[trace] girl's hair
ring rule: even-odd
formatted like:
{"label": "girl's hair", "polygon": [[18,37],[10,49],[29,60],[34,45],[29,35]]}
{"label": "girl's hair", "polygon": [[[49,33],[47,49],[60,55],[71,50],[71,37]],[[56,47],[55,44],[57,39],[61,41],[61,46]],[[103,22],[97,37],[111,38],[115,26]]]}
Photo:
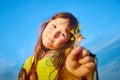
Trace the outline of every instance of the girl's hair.
{"label": "girl's hair", "polygon": [[[37,78],[38,77],[33,75],[36,75],[35,69],[36,67],[36,63],[37,65],[38,60],[44,57],[46,51],[51,51],[50,49],[45,48],[45,47],[42,43],[42,35],[43,31],[48,23],[52,20],[54,20],[58,18],[64,18],[69,20],[69,25],[70,29],[75,30],[78,25],[78,21],[71,13],[65,12],[61,12],[56,14],[47,21],[42,25],[42,31],[39,38],[36,46],[34,52],[34,61],[31,68],[28,73],[27,76],[27,79],[29,80],[28,78],[30,78],[30,76],[35,76],[33,77],[34,79],[32,80],[36,80],[35,79],[37,80]],[[54,52],[55,53],[52,58],[54,66],[56,67],[54,68],[58,70],[58,72],[56,76],[55,80],[63,80],[64,74],[64,70],[63,70],[65,67],[64,63],[65,64],[66,57],[67,55],[65,51],[66,49],[71,47],[74,43],[74,41],[72,41],[69,39],[67,43],[62,46],[54,51],[51,52]]]}

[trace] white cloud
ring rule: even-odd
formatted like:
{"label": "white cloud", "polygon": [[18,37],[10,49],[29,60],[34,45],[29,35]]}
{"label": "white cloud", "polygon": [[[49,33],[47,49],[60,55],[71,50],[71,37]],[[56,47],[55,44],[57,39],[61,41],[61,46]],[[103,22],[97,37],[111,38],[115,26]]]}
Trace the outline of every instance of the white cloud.
{"label": "white cloud", "polygon": [[21,48],[19,51],[19,54],[22,55],[25,53],[26,49],[25,48]]}
{"label": "white cloud", "polygon": [[14,61],[12,61],[4,56],[1,56],[0,59],[0,66],[1,64],[0,69],[0,79],[3,80],[8,80],[10,77],[12,80],[16,80],[18,74],[18,70],[17,70],[19,66],[19,63],[18,63]]}
{"label": "white cloud", "polygon": [[100,43],[93,46],[93,51],[96,52],[100,51],[105,48],[109,46],[114,42],[118,40],[120,40],[120,35],[116,35],[118,36],[115,36],[111,38],[100,42]]}
{"label": "white cloud", "polygon": [[119,70],[120,66],[120,63],[119,65],[120,61],[120,56],[117,57],[113,60],[104,66],[100,68],[99,67],[99,72],[100,80],[107,80],[105,79],[112,80],[119,80],[120,78],[119,73],[120,75],[120,68]]}
{"label": "white cloud", "polygon": [[16,66],[18,64],[14,61],[10,61],[4,57],[0,57],[0,65],[1,63],[0,70],[0,75],[6,71],[8,69],[10,69]]}

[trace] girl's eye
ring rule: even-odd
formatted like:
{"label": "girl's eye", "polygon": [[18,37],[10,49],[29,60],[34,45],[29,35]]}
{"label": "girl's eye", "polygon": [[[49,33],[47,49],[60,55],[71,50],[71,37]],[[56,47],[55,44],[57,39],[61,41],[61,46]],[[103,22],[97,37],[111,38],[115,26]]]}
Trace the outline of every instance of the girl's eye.
{"label": "girl's eye", "polygon": [[60,34],[64,37],[65,37],[65,34],[63,33]]}
{"label": "girl's eye", "polygon": [[52,23],[53,28],[55,28],[57,27],[53,24]]}

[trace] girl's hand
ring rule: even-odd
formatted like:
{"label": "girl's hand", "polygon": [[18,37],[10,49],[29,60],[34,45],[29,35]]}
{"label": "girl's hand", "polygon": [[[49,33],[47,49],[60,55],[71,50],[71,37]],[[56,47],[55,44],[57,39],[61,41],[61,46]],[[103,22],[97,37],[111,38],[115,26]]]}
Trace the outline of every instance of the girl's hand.
{"label": "girl's hand", "polygon": [[89,55],[89,50],[88,52],[85,48],[78,46],[80,47],[75,47],[75,48],[71,50],[70,54],[68,54],[65,65],[66,65],[66,67],[67,71],[74,75],[75,77],[80,78],[87,75],[88,73],[95,69],[96,64],[95,63],[94,58]]}

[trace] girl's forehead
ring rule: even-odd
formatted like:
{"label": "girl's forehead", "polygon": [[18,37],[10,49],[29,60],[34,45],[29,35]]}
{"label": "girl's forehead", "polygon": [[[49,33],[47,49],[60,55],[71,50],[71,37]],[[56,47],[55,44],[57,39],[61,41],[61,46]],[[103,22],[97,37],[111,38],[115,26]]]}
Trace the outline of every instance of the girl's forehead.
{"label": "girl's forehead", "polygon": [[56,23],[58,25],[68,25],[69,24],[69,20],[64,18],[58,18],[54,20],[51,20]]}
{"label": "girl's forehead", "polygon": [[63,28],[63,27],[67,29],[69,29],[69,19],[62,18],[58,18],[54,20],[51,21],[55,24],[55,25],[60,26]]}

